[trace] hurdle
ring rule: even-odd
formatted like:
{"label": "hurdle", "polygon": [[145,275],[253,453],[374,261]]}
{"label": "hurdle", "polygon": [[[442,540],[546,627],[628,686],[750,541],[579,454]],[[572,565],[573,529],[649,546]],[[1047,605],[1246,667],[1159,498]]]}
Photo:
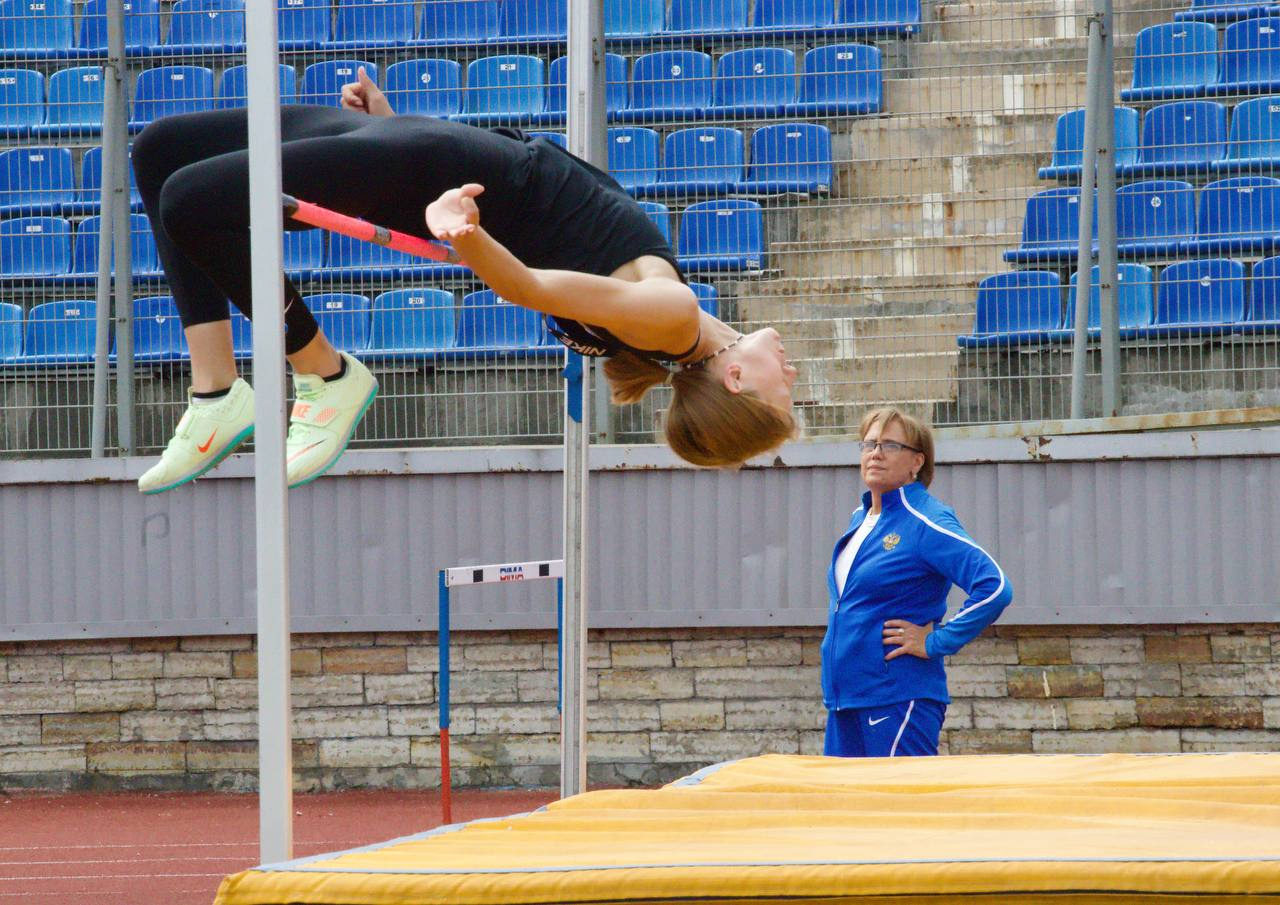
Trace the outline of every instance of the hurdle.
{"label": "hurdle", "polygon": [[455,587],[555,578],[557,591],[557,672],[558,676],[557,711],[561,711],[563,704],[563,593],[565,569],[564,559],[474,566],[460,566],[441,569],[438,574],[438,640],[439,656],[438,675],[439,739],[441,763],[441,810],[443,825],[452,824],[450,745],[449,741],[450,609],[450,588]]}

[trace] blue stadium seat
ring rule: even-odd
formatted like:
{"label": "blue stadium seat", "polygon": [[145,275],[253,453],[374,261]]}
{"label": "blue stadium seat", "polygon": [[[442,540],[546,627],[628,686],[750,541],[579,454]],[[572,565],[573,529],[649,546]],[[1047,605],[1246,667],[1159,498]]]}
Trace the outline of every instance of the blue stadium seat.
{"label": "blue stadium seat", "polygon": [[331,0],[278,0],[277,15],[277,32],[278,48],[285,51],[311,49],[317,48],[329,41],[331,36],[330,29]]}
{"label": "blue stadium seat", "polygon": [[1263,332],[1275,332],[1280,330],[1280,257],[1270,257],[1256,263],[1253,268],[1247,316],[1240,326],[1241,331],[1246,333]]}
{"label": "blue stadium seat", "polygon": [[1201,191],[1195,240],[1187,244],[1184,253],[1205,256],[1271,256],[1280,237],[1280,179],[1257,176],[1230,177],[1210,183]]}
{"label": "blue stadium seat", "polygon": [[1189,182],[1168,180],[1135,182],[1118,188],[1116,195],[1117,251],[1121,258],[1163,258],[1179,256],[1188,242],[1195,238],[1196,223],[1195,194]]}
{"label": "blue stadium seat", "polygon": [[336,16],[332,40],[325,45],[332,50],[348,50],[378,47],[392,47],[407,46],[415,35],[414,5],[413,0],[336,0]]}
{"label": "blue stadium seat", "polygon": [[[1150,268],[1142,264],[1122,263],[1117,265],[1116,303],[1119,323],[1119,335],[1121,339],[1135,338],[1140,330],[1150,325],[1154,315],[1154,277]],[[1091,270],[1091,281],[1088,302],[1088,317],[1087,326],[1089,339],[1099,339],[1101,332],[1101,317],[1100,268],[1095,265]],[[1074,339],[1075,309],[1077,302],[1078,272],[1072,272],[1062,329],[1052,332],[1051,340],[1069,342]]]}
{"label": "blue stadium seat", "polygon": [[[160,16],[158,0],[124,0],[124,44],[127,55],[147,54],[160,44]],[[77,50],[105,55],[108,43],[106,9],[108,0],[86,0],[81,20]]]}
{"label": "blue stadium seat", "polygon": [[322,331],[337,350],[349,352],[359,352],[368,346],[371,304],[369,298],[363,295],[351,293],[323,293],[305,296],[304,300],[312,312]]}
{"label": "blue stadium seat", "polygon": [[1268,173],[1280,168],[1280,96],[1270,96],[1245,101],[1234,107],[1226,147],[1226,157],[1211,163],[1212,171],[1218,175],[1257,172]]}
{"label": "blue stadium seat", "polygon": [[737,129],[719,127],[695,127],[674,131],[666,137],[663,153],[663,165],[658,182],[638,189],[644,194],[663,198],[724,195],[730,193],[745,176],[744,135]]}
{"label": "blue stadium seat", "polygon": [[[226,68],[219,82],[215,99],[216,109],[232,109],[246,106],[247,92],[247,65],[241,64]],[[292,104],[296,101],[297,85],[296,72],[291,65],[279,64],[278,69],[279,76],[278,81],[279,99],[281,104]]]}
{"label": "blue stadium seat", "polygon": [[957,336],[960,348],[983,348],[1046,343],[1062,323],[1061,282],[1058,273],[1047,271],[1018,271],[985,277],[978,286],[973,334]]}
{"label": "blue stadium seat", "polygon": [[756,0],[753,11],[751,29],[755,32],[761,31],[781,37],[797,38],[819,34],[833,23],[833,7],[829,0]]}
{"label": "blue stadium seat", "polygon": [[712,35],[730,33],[737,34],[743,32],[748,26],[748,0],[672,0],[670,8],[668,34],[689,35]]}
{"label": "blue stadium seat", "polygon": [[373,243],[360,241],[340,234],[334,234],[330,237],[324,271],[313,276],[318,279],[373,279],[394,277],[400,268],[415,265],[416,259],[406,253]]}
{"label": "blue stadium seat", "polygon": [[[562,55],[553,60],[549,69],[545,111],[533,117],[533,124],[547,126],[558,126],[566,123],[566,101],[567,57]],[[605,63],[606,101],[606,114],[609,119],[615,119],[617,113],[627,106],[627,63],[625,58],[617,54],[607,53]]]}
{"label": "blue stadium seat", "polygon": [[293,280],[303,280],[311,278],[324,267],[326,244],[326,233],[318,228],[308,230],[288,230],[283,233],[282,257],[283,269]]}
{"label": "blue stadium seat", "polygon": [[558,348],[549,344],[542,315],[538,312],[515,305],[499,297],[491,290],[486,289],[470,293],[464,297],[458,315],[455,353],[456,357],[474,357],[499,354],[513,354],[547,356],[557,353]]}
{"label": "blue stadium seat", "polygon": [[424,3],[417,43],[431,45],[457,45],[482,44],[496,38],[498,34],[500,14],[500,3],[496,0],[432,0]]}
{"label": "blue stadium seat", "polygon": [[183,65],[171,65],[145,70],[138,76],[129,127],[131,132],[137,132],[156,119],[173,114],[206,111],[213,108],[213,74],[209,68]]}
{"label": "blue stadium seat", "polygon": [[43,74],[35,70],[23,69],[0,69],[0,137],[19,139],[27,137],[35,126],[41,123],[45,116],[45,87]]}
{"label": "blue stadium seat", "polygon": [[252,322],[233,306],[231,306],[230,316],[232,335],[233,356],[237,359],[244,360],[252,357]]}
{"label": "blue stadium seat", "polygon": [[1142,138],[1137,162],[1119,168],[1121,175],[1128,178],[1185,178],[1209,173],[1213,162],[1224,157],[1227,134],[1227,114],[1224,104],[1202,100],[1172,102],[1156,106],[1148,111],[1143,121]]}
{"label": "blue stadium seat", "polygon": [[405,360],[429,359],[436,353],[453,347],[455,336],[454,301],[453,293],[437,288],[397,290],[383,293],[373,300],[369,346],[362,357],[366,360],[390,359]]}
{"label": "blue stadium seat", "polygon": [[64,274],[70,269],[71,229],[68,220],[52,217],[20,217],[0,222],[0,278],[11,279],[55,276]]}
{"label": "blue stadium seat", "polygon": [[22,59],[69,56],[72,51],[74,9],[71,0],[3,0],[0,4],[0,46],[6,59]]}
{"label": "blue stadium seat", "polygon": [[687,208],[682,216],[678,239],[677,258],[682,268],[688,272],[724,272],[761,270],[765,265],[762,210],[759,204],[751,200],[725,199],[699,202]]}
{"label": "blue stadium seat", "polygon": [[546,41],[566,38],[567,30],[567,16],[568,4],[562,0],[503,0],[500,11],[499,36],[504,44],[525,41]]}
{"label": "blue stadium seat", "polygon": [[738,194],[772,194],[791,193],[824,194],[830,191],[834,178],[834,172],[830,132],[824,125],[811,123],[778,123],[758,128],[752,136],[750,158],[746,179],[735,187]]}
{"label": "blue stadium seat", "polygon": [[1280,16],[1241,20],[1226,28],[1219,60],[1218,78],[1208,92],[1216,96],[1280,92]]}
{"label": "blue stadium seat", "polygon": [[1140,338],[1194,337],[1218,335],[1230,332],[1245,316],[1244,272],[1242,262],[1220,258],[1178,262],[1169,266],[1161,273],[1154,317],[1151,325],[1133,331]]}
{"label": "blue stadium seat", "polygon": [[11,363],[20,358],[22,351],[23,329],[23,310],[18,304],[7,302],[0,302],[0,363]]}
{"label": "blue stadium seat", "polygon": [[701,309],[715,317],[719,317],[719,296],[718,291],[713,284],[698,282],[689,282],[689,288],[693,290]]}
{"label": "blue stadium seat", "polygon": [[94,362],[96,326],[96,305],[93,300],[50,301],[34,306],[29,313],[26,321],[21,364],[36,365],[69,364],[86,364]]}
{"label": "blue stadium seat", "polygon": [[634,194],[656,185],[659,175],[661,138],[655,130],[645,127],[615,127],[609,129],[607,134],[608,152],[608,172],[625,189]]}
{"label": "blue stadium seat", "polygon": [[567,139],[564,133],[543,131],[531,131],[528,134],[536,138],[541,138],[567,150]]}
{"label": "blue stadium seat", "polygon": [[[1043,179],[1065,181],[1078,181],[1081,175],[1083,156],[1085,110],[1081,108],[1060,115],[1056,121],[1054,149],[1051,164],[1038,170],[1038,178]],[[1136,109],[1125,107],[1116,107],[1114,111],[1114,158],[1117,169],[1137,162],[1139,142],[1139,114]]]}
{"label": "blue stadium seat", "polygon": [[618,121],[633,123],[666,123],[703,116],[705,109],[710,106],[712,94],[712,64],[710,56],[702,52],[686,50],[670,50],[651,53],[638,58],[633,66],[628,107],[617,114]]}
{"label": "blue stadium seat", "polygon": [[[1066,263],[1074,260],[1077,254],[1080,190],[1074,186],[1044,190],[1028,198],[1020,246],[1004,252],[1004,260],[1013,263]],[[1097,207],[1095,203],[1093,225],[1093,248],[1096,253]]]}
{"label": "blue stadium seat", "polygon": [[[87,150],[82,160],[80,187],[73,202],[63,205],[61,212],[64,216],[79,216],[96,212],[99,208],[102,179],[102,147],[95,147]],[[129,171],[130,193],[130,209],[134,211],[142,211],[142,202],[137,188],[135,175],[130,164]]]}
{"label": "blue stadium seat", "polygon": [[1192,21],[1219,24],[1227,24],[1244,19],[1268,15],[1275,8],[1263,3],[1243,4],[1238,0],[1192,0],[1191,8],[1175,13],[1174,22]]}
{"label": "blue stadium seat", "polygon": [[779,116],[786,107],[796,102],[796,72],[794,55],[790,50],[774,47],[759,47],[731,51],[722,55],[716,65],[713,87],[713,102],[708,111],[709,117],[742,119],[771,118]]}
{"label": "blue stadium seat", "polygon": [[0,213],[6,216],[52,214],[61,213],[63,205],[75,201],[75,188],[71,151],[67,148],[39,147],[25,146],[0,153]]}
{"label": "blue stadium seat", "polygon": [[306,66],[298,89],[297,103],[324,106],[340,106],[341,90],[344,84],[358,80],[358,68],[364,67],[369,78],[376,83],[378,79],[378,67],[364,60],[345,59],[323,61]]}
{"label": "blue stadium seat", "polygon": [[790,117],[849,115],[865,115],[879,112],[882,105],[881,53],[877,47],[860,44],[839,44],[817,47],[805,53],[799,101],[784,108],[783,115]]}
{"label": "blue stadium seat", "polygon": [[843,34],[851,33],[857,36],[883,35],[906,36],[918,31],[921,20],[920,0],[838,0],[834,22],[836,30]]}
{"label": "blue stadium seat", "polygon": [[59,70],[50,76],[45,121],[32,127],[32,135],[39,137],[84,137],[100,135],[102,129],[104,81],[102,67],[94,65]]}
{"label": "blue stadium seat", "polygon": [[542,113],[545,107],[545,63],[539,56],[509,54],[485,57],[475,60],[468,65],[462,112],[452,118],[477,125],[519,125],[531,123],[536,114]]}
{"label": "blue stadium seat", "polygon": [[1137,35],[1131,86],[1120,91],[1121,101],[1159,101],[1202,96],[1217,80],[1218,67],[1216,31],[1212,25],[1204,22],[1161,23],[1142,29]]}
{"label": "blue stadium seat", "polygon": [[664,0],[604,0],[604,24],[606,35],[610,38],[645,37],[658,34],[664,28],[665,4]]}
{"label": "blue stadium seat", "polygon": [[461,111],[462,100],[461,67],[458,62],[446,59],[415,59],[392,64],[387,70],[383,89],[393,109],[399,114],[416,114],[446,118]]}
{"label": "blue stadium seat", "polygon": [[[130,215],[132,273],[133,279],[158,277],[163,275],[158,259],[155,242],[146,214],[135,213]],[[96,215],[84,219],[77,227],[73,243],[70,276],[96,280],[98,272],[98,252],[101,218]],[[112,251],[112,265],[114,273],[114,250]]]}
{"label": "blue stadium seat", "polygon": [[169,20],[169,29],[163,44],[152,52],[164,55],[175,55],[243,52],[245,45],[245,23],[244,0],[179,0],[173,6]]}
{"label": "blue stadium seat", "polygon": [[643,209],[651,221],[656,225],[666,241],[670,244],[672,235],[671,226],[671,215],[667,206],[659,202],[649,201],[637,201],[638,205]]}
{"label": "blue stadium seat", "polygon": [[186,360],[189,356],[189,351],[177,308],[171,295],[136,298],[133,303],[133,358],[136,363],[171,363]]}

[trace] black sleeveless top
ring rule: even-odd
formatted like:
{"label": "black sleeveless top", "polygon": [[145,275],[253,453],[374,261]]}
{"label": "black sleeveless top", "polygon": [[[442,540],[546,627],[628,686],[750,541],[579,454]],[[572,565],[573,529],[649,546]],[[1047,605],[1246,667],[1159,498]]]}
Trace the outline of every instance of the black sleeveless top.
{"label": "black sleeveless top", "polygon": [[[507,127],[490,130],[523,141],[530,159],[518,215],[512,218],[503,236],[504,244],[527,266],[545,269],[562,269],[607,276],[624,264],[646,254],[668,260],[683,282],[684,276],[665,237],[649,217],[611,176],[549,141]],[[632,348],[602,327],[548,315],[544,319],[552,335],[575,352],[589,357],[607,357],[623,350],[658,361],[673,361],[692,352],[692,348],[681,353]]]}

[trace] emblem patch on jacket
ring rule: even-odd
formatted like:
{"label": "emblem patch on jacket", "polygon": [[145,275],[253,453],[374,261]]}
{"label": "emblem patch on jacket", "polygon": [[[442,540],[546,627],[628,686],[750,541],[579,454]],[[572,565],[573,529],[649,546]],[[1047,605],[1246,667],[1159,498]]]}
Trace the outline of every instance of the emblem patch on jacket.
{"label": "emblem patch on jacket", "polygon": [[897,547],[901,540],[900,536],[894,532],[884,537],[883,542],[883,549],[888,552],[893,550]]}

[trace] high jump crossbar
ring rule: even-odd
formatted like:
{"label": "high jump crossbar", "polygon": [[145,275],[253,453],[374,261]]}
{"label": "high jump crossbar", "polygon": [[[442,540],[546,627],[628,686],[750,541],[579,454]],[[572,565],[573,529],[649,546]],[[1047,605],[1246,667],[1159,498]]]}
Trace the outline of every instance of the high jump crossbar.
{"label": "high jump crossbar", "polygon": [[[451,795],[451,770],[449,736],[450,715],[449,708],[450,643],[450,588],[470,585],[495,584],[555,578],[557,590],[557,651],[558,675],[562,677],[564,665],[563,634],[563,600],[565,564],[563,559],[445,568],[438,572],[439,680],[438,706],[441,767],[441,802],[442,820],[445,825],[452,823]],[[562,708],[562,684],[558,681],[557,711]],[[569,730],[562,724],[562,733]]]}

